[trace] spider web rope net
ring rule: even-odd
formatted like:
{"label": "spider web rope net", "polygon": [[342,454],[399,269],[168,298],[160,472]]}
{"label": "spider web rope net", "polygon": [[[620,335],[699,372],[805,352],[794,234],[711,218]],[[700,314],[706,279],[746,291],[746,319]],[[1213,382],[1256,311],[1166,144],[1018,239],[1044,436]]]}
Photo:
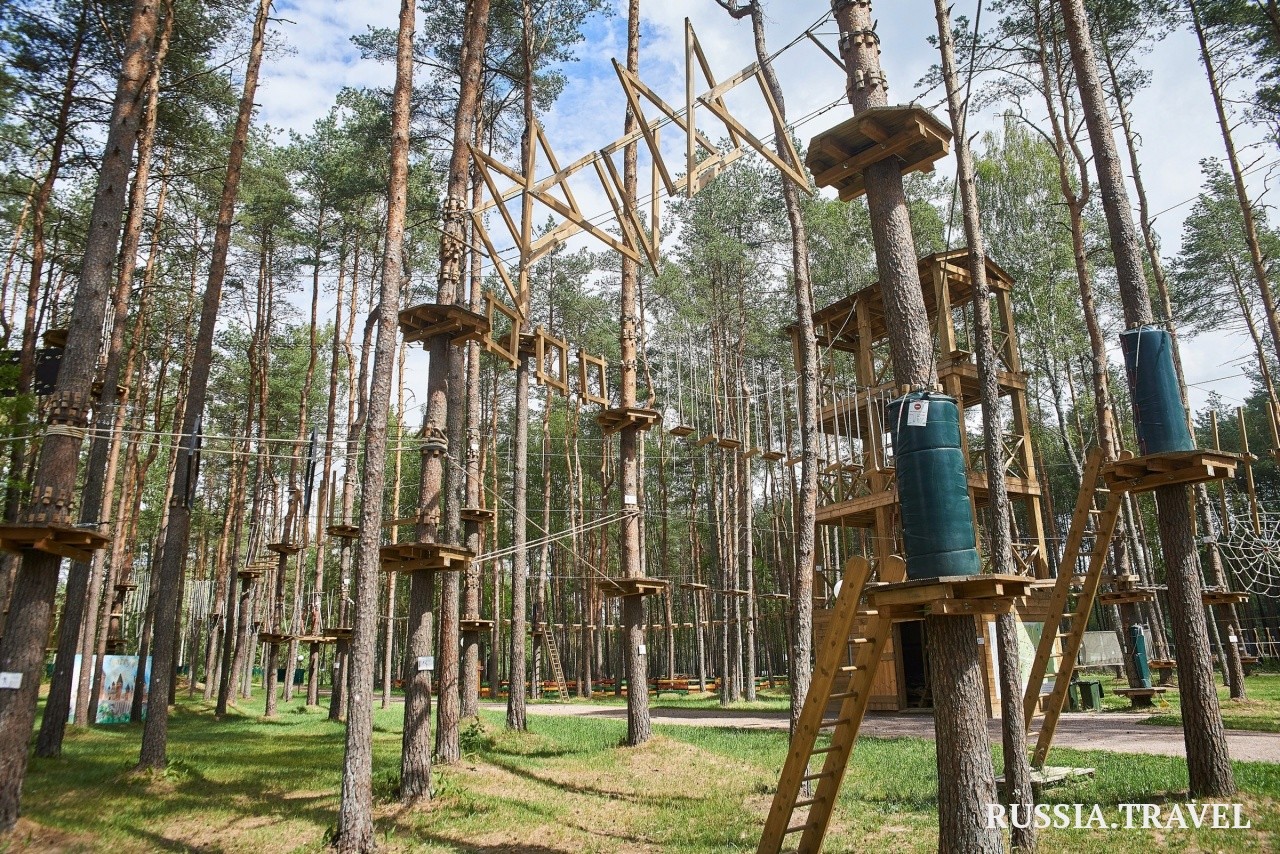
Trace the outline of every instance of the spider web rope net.
{"label": "spider web rope net", "polygon": [[1229,534],[1219,537],[1218,545],[1220,554],[1244,591],[1263,596],[1280,597],[1280,514],[1259,511],[1259,524],[1256,532],[1251,517],[1232,515]]}

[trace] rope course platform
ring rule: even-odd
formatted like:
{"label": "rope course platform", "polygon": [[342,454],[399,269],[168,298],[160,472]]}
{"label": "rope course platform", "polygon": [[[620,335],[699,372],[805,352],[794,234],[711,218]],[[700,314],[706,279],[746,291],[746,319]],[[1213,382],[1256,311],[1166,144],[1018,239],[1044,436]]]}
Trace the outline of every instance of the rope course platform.
{"label": "rope course platform", "polygon": [[602,411],[597,415],[596,419],[605,435],[611,435],[629,427],[642,431],[647,431],[662,421],[661,413],[655,410],[636,407],[620,407]]}
{"label": "rope course platform", "polygon": [[1238,605],[1246,603],[1249,599],[1251,594],[1247,592],[1207,589],[1202,592],[1202,602],[1206,605]]}
{"label": "rope course platform", "polygon": [[299,636],[287,633],[283,633],[262,631],[258,633],[258,641],[268,643],[285,643],[296,639],[300,639]]}
{"label": "rope course platform", "polygon": [[348,640],[352,637],[353,631],[353,627],[325,627],[323,631],[324,636],[335,641],[342,640]]}
{"label": "rope course platform", "polygon": [[406,343],[427,343],[437,336],[448,336],[452,344],[461,345],[473,340],[484,343],[490,329],[490,319],[482,314],[471,311],[460,305],[448,304],[422,303],[402,310],[398,316],[398,322]]}
{"label": "rope course platform", "polygon": [[29,550],[38,551],[82,562],[90,562],[93,557],[93,552],[108,547],[112,538],[92,529],[56,524],[30,525],[22,524],[0,524],[0,551],[19,554]]}
{"label": "rope course platform", "polygon": [[683,437],[691,435],[695,432],[694,428],[688,425],[680,424],[669,429],[668,434],[678,437]]}
{"label": "rope course platform", "polygon": [[274,553],[282,555],[293,555],[303,550],[302,545],[294,543],[280,542],[267,544],[266,549]]}
{"label": "rope course platform", "polygon": [[464,571],[476,553],[465,547],[439,543],[420,543],[402,543],[387,545],[380,548],[381,567],[384,571],[405,573],[421,571]]}
{"label": "rope course platform", "polygon": [[819,187],[836,187],[841,201],[849,201],[866,193],[864,170],[886,159],[897,158],[903,175],[917,171],[932,172],[934,163],[948,154],[952,134],[950,129],[922,106],[908,105],[870,108],[812,139],[806,163]]}
{"label": "rope course platform", "polygon": [[597,580],[597,587],[605,598],[610,598],[656,595],[663,593],[667,588],[669,584],[668,580],[646,577],[635,577],[631,578],[606,578]]}
{"label": "rope course platform", "polygon": [[693,591],[709,590],[709,585],[700,583],[682,583],[678,585],[679,589]]}
{"label": "rope course platform", "polygon": [[1104,466],[1102,473],[1111,488],[1119,492],[1141,493],[1154,490],[1164,486],[1205,482],[1234,477],[1238,465],[1242,459],[1241,455],[1212,450],[1195,450],[1197,451],[1154,454],[1142,456],[1125,456],[1131,452],[1122,452],[1119,460]]}
{"label": "rope course platform", "polygon": [[461,511],[461,517],[464,522],[474,522],[480,524],[492,524],[496,518],[496,510],[492,509],[477,507],[464,507]]}
{"label": "rope course platform", "polygon": [[327,526],[326,533],[331,536],[339,539],[352,540],[358,539],[359,535],[359,530],[358,526],[346,524],[336,524]]}
{"label": "rope course platform", "polygon": [[1030,594],[1035,578],[1009,574],[988,574],[968,576],[952,576],[873,585],[867,585],[867,605],[882,617],[892,620],[913,620],[925,615],[972,615],[1010,613],[1018,602]]}
{"label": "rope course platform", "polygon": [[462,633],[486,633],[491,632],[494,625],[494,620],[472,619],[463,619],[459,621],[459,628]]}

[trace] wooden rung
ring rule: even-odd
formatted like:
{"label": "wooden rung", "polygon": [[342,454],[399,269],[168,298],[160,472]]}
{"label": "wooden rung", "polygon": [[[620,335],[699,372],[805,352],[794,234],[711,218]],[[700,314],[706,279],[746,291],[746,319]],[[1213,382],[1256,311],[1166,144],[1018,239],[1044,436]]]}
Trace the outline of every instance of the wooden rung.
{"label": "wooden rung", "polygon": [[857,696],[858,692],[854,691],[847,691],[829,695],[829,699],[842,699]]}
{"label": "wooden rung", "polygon": [[809,828],[811,823],[806,822],[804,824],[788,827],[785,833],[789,835],[793,833],[805,831]]}
{"label": "wooden rung", "polygon": [[861,637],[857,638],[850,638],[848,641],[848,645],[861,645],[866,644],[870,642],[870,640],[866,638]]}
{"label": "wooden rung", "polygon": [[862,671],[866,669],[864,666],[852,665],[848,665],[838,668],[839,672],[851,672]]}
{"label": "wooden rung", "polygon": [[793,809],[798,809],[808,807],[825,799],[818,797],[802,800],[796,802]]}
{"label": "wooden rung", "polygon": [[851,718],[841,718],[837,719],[828,719],[821,722],[818,728],[822,729],[839,726],[850,722]]}
{"label": "wooden rung", "polygon": [[827,746],[816,748],[810,751],[810,755],[812,756],[829,753],[835,749],[835,745],[827,745]]}
{"label": "wooden rung", "polygon": [[831,776],[831,772],[823,771],[805,775],[802,777],[801,782],[810,782],[817,779],[820,779]]}

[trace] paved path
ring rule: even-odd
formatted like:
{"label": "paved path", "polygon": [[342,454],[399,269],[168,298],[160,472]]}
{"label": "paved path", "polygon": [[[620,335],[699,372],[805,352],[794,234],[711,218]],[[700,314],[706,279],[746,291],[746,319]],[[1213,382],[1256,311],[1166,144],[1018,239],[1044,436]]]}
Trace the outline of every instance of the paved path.
{"label": "paved path", "polygon": [[[1128,713],[1079,713],[1062,715],[1055,735],[1054,746],[1127,753],[1184,756],[1185,752],[1181,729],[1174,727],[1145,725],[1141,723],[1148,715]],[[785,712],[654,708],[650,714],[652,723],[756,729],[787,729],[787,716]],[[869,713],[862,724],[861,735],[882,738],[901,737],[934,738],[934,727],[932,715],[917,713],[890,714]],[[1229,753],[1234,760],[1280,763],[1280,734],[1227,729]],[[526,707],[531,715],[566,715],[625,720],[626,708],[618,705],[574,703],[558,704],[537,703]],[[991,720],[988,727],[994,743],[1000,742],[1000,721]],[[481,704],[492,710],[505,709],[505,704]]]}

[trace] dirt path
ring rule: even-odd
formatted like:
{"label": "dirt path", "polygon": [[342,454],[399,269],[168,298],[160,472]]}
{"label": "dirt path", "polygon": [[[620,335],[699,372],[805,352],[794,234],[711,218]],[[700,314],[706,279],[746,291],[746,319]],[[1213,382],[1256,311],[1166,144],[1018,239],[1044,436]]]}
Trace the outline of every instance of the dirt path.
{"label": "dirt path", "polygon": [[[1123,713],[1080,713],[1062,715],[1055,737],[1054,746],[1125,753],[1184,756],[1185,752],[1181,731],[1173,727],[1143,725],[1146,715]],[[653,709],[650,714],[653,724],[667,724],[786,730],[788,717],[784,712],[686,709]],[[872,714],[867,715],[861,729],[861,735],[882,738],[901,737],[934,738],[933,716],[919,713],[893,714]],[[1280,734],[1228,729],[1227,734],[1230,754],[1234,760],[1280,763]],[[538,704],[529,704],[528,713],[536,715],[573,715],[598,718],[625,720],[626,709],[620,706],[599,704]],[[993,743],[1000,742],[1000,721],[993,720],[988,723]],[[488,709],[505,709],[503,704],[484,704]]]}

